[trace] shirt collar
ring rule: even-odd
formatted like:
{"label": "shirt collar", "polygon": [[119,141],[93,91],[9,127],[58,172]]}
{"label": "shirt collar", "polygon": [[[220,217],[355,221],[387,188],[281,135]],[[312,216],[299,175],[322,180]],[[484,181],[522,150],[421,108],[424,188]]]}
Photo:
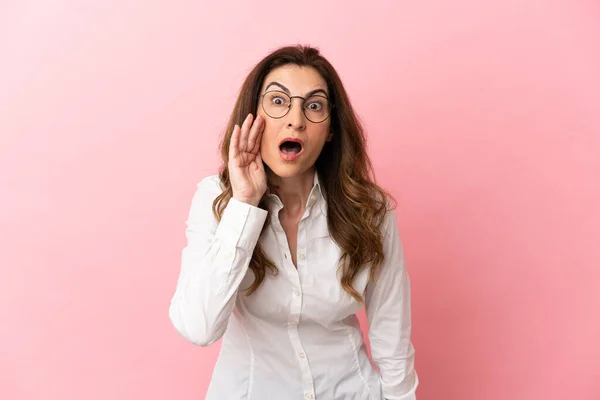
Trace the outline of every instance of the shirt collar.
{"label": "shirt collar", "polygon": [[[319,174],[317,170],[315,168],[315,171],[313,183],[313,191],[315,191],[314,195],[320,195],[322,199],[322,200],[326,202],[326,194],[322,187]],[[318,191],[318,193],[315,192]]]}
{"label": "shirt collar", "polygon": [[[322,200],[322,205],[325,206],[327,204],[325,192],[322,187],[320,176],[316,168],[313,179],[313,186],[309,195],[308,204],[309,207],[313,206],[318,200]],[[272,193],[267,188],[267,197],[270,201],[268,202],[271,204],[278,205],[277,209],[283,208],[283,205],[280,199],[276,194]]]}

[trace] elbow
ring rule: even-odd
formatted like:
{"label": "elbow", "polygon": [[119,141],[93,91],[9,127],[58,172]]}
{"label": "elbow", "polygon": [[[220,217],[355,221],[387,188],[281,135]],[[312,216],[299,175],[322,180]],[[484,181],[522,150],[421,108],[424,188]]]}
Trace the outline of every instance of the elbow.
{"label": "elbow", "polygon": [[169,310],[170,321],[178,333],[189,342],[195,345],[203,347],[207,347],[215,343],[223,336],[225,329],[220,327],[215,323],[208,320],[205,313],[190,313],[177,301],[172,301]]}

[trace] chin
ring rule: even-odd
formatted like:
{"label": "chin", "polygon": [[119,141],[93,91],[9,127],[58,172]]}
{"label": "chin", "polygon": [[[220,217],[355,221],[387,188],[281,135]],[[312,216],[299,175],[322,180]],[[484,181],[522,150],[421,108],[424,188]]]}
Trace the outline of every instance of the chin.
{"label": "chin", "polygon": [[269,170],[275,175],[281,178],[287,178],[294,177],[300,175],[308,169],[305,165],[297,163],[286,163],[282,161],[277,161],[273,162],[265,163]]}

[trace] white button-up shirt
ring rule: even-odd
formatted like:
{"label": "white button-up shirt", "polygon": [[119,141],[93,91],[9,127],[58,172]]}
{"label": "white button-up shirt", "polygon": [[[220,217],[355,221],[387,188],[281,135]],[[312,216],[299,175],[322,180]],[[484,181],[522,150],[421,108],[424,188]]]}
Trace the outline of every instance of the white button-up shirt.
{"label": "white button-up shirt", "polygon": [[[410,286],[394,211],[388,212],[383,226],[385,259],[374,283],[369,282],[369,268],[364,268],[354,281],[354,288],[364,294],[372,355],[379,372],[370,364],[356,314],[363,306],[341,288],[337,265],[342,251],[333,241],[328,231],[326,197],[319,184],[319,176],[315,174],[313,187],[298,228],[297,247],[297,269],[293,264],[286,236],[277,216],[283,205],[277,195],[269,194],[269,212],[231,198],[219,223],[212,214],[212,202],[222,191],[217,174],[200,181],[193,197],[186,229],[187,245],[183,250],[181,270],[169,311],[171,321],[180,334],[195,345],[207,346],[224,337],[206,399],[211,400],[288,400],[415,399],[418,378],[414,368],[414,349],[411,342]],[[248,297],[244,292],[255,278],[248,266],[257,242],[278,268],[278,275],[268,273],[258,290]],[[263,230],[267,214],[271,214],[269,226]]]}

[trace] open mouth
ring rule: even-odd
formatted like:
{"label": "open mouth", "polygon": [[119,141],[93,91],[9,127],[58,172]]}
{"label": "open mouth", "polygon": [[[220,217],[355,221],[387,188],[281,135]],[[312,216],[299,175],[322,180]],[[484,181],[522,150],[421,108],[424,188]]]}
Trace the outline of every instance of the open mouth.
{"label": "open mouth", "polygon": [[280,151],[285,154],[295,155],[300,153],[302,150],[302,144],[298,142],[294,141],[284,141],[280,146]]}
{"label": "open mouth", "polygon": [[286,138],[281,142],[279,147],[280,151],[280,156],[282,160],[290,162],[295,161],[302,155],[303,151],[303,143],[300,139],[294,138]]}

